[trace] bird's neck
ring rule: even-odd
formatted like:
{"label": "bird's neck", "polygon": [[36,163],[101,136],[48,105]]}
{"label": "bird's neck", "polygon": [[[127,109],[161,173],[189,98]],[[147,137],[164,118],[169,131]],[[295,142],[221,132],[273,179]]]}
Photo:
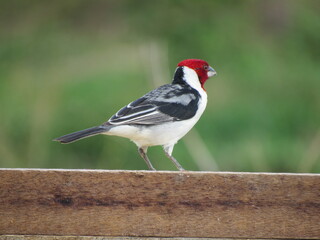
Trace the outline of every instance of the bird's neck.
{"label": "bird's neck", "polygon": [[172,84],[175,84],[188,85],[193,88],[199,91],[201,90],[202,91],[204,90],[199,80],[199,78],[196,72],[192,69],[184,66],[181,66],[177,68],[175,72]]}

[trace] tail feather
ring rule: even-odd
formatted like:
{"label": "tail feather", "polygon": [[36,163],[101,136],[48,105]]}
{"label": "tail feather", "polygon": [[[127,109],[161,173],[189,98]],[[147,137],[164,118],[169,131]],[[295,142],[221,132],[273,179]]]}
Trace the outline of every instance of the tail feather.
{"label": "tail feather", "polygon": [[53,141],[57,141],[65,144],[74,142],[75,141],[85,138],[100,134],[104,132],[107,132],[108,130],[106,127],[102,126],[98,126],[94,127],[86,129],[72,133],[59,137],[53,140]]}

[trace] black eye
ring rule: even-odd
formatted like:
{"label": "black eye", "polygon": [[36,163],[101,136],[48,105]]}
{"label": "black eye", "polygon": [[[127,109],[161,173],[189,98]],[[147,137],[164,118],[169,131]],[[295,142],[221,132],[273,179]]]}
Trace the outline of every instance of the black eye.
{"label": "black eye", "polygon": [[206,64],[204,67],[203,65],[203,69],[207,71],[208,71],[209,68]]}

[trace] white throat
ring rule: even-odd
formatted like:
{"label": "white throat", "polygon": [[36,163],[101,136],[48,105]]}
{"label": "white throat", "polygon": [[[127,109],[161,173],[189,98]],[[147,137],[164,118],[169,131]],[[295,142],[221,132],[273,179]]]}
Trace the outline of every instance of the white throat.
{"label": "white throat", "polygon": [[193,88],[199,91],[203,91],[203,90],[200,83],[199,78],[196,72],[192,69],[188,67],[184,66],[183,65],[183,70],[184,74],[183,78],[186,83],[187,83]]}

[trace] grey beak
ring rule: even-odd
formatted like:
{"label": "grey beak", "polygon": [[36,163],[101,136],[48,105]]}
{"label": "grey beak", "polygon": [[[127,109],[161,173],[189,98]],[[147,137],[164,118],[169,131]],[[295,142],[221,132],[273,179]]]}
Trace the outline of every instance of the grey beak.
{"label": "grey beak", "polygon": [[207,75],[208,73],[208,77],[211,77],[217,75],[217,73],[213,68],[209,66],[209,69]]}

